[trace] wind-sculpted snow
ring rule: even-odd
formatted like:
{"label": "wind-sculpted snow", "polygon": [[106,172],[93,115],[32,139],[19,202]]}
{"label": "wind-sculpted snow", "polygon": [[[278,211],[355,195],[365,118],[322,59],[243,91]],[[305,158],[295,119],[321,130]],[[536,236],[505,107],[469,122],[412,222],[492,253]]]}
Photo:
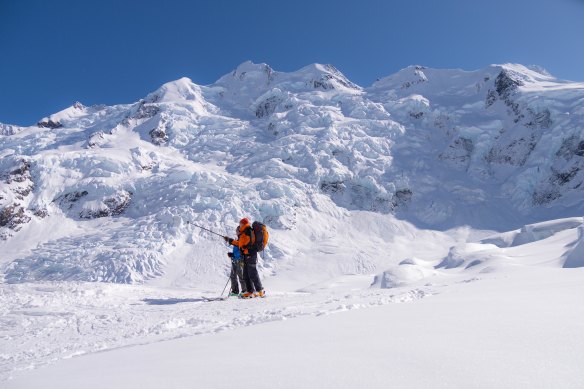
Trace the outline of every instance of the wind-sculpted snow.
{"label": "wind-sculpted snow", "polygon": [[428,285],[435,283],[443,277],[466,276],[468,281],[478,280],[489,274],[507,274],[518,269],[525,270],[530,267],[561,268],[577,268],[584,267],[583,254],[584,218],[576,217],[545,222],[524,226],[520,229],[490,236],[477,240],[459,241],[450,247],[447,255],[430,260],[421,259],[414,256],[409,257],[377,274],[372,283],[373,288],[389,289],[424,284]]}
{"label": "wind-sculpted snow", "polygon": [[456,268],[468,269],[472,268],[476,272],[489,272],[496,268],[521,265],[540,266],[584,267],[584,262],[580,261],[582,234],[584,219],[579,217],[527,225],[518,230],[505,233],[486,238],[476,243],[466,243],[453,246],[448,255],[435,268],[451,269]]}
{"label": "wind-sculpted snow", "polygon": [[[4,240],[6,281],[13,282],[40,280],[76,280],[122,282],[141,282],[169,274],[175,249],[186,241],[198,245],[194,258],[211,256],[204,272],[223,267],[224,248],[208,241],[189,222],[196,222],[229,235],[242,215],[265,222],[275,234],[260,266],[265,275],[276,273],[279,261],[295,256],[309,259],[311,250],[320,250],[322,242],[314,238],[316,228],[339,230],[348,212],[369,211],[368,219],[390,214],[414,225],[442,229],[467,225],[501,231],[542,220],[581,215],[584,210],[584,161],[582,125],[584,117],[584,84],[558,80],[543,71],[518,65],[496,65],[472,72],[409,67],[366,88],[355,85],[333,66],[315,64],[290,73],[277,72],[264,64],[245,63],[213,84],[202,87],[185,78],[170,82],[133,104],[88,107],[79,103],[40,120],[34,127],[0,126],[0,144],[2,189],[0,201],[0,235]],[[377,235],[371,234],[349,247],[348,262],[329,271],[381,272],[388,261],[374,257],[360,246],[376,246]],[[426,269],[387,271],[383,285],[400,284],[394,274],[415,278]],[[443,267],[456,268],[466,260],[465,248],[453,249]],[[300,252],[283,237],[303,244]],[[66,228],[55,221],[66,220]]]}
{"label": "wind-sculpted snow", "polygon": [[565,256],[565,260],[563,266],[565,268],[579,268],[584,267],[584,226],[578,226],[578,237],[576,241],[571,245],[570,249]]}

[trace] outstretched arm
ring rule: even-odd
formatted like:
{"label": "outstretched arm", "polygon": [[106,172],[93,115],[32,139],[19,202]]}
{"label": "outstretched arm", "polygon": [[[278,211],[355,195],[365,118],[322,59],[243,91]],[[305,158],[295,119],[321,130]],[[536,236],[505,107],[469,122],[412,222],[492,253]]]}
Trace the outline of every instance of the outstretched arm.
{"label": "outstretched arm", "polygon": [[226,240],[228,243],[241,249],[245,248],[251,241],[251,237],[244,233],[245,234],[241,234],[238,240],[236,240],[228,238],[228,240]]}

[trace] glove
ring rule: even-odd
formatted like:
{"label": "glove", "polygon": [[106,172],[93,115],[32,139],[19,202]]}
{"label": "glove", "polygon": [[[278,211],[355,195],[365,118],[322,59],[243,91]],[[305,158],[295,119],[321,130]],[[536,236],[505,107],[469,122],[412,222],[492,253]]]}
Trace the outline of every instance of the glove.
{"label": "glove", "polygon": [[233,259],[233,253],[232,252],[228,252],[227,255],[228,257]]}
{"label": "glove", "polygon": [[234,240],[226,236],[222,237],[224,238],[225,242],[231,245],[232,245],[233,241]]}

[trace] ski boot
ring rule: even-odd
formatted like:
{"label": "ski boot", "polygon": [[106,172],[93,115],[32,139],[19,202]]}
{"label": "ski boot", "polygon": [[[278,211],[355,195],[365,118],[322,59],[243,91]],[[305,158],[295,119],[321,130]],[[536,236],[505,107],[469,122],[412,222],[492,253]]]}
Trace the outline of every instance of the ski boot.
{"label": "ski boot", "polygon": [[265,295],[265,290],[263,289],[259,291],[254,293],[254,297],[256,297],[265,298],[266,294]]}

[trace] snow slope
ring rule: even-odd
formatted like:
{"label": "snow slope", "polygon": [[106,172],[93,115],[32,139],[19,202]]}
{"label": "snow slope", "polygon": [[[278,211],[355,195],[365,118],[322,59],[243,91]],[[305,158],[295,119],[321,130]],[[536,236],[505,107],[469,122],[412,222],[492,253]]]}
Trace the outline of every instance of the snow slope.
{"label": "snow slope", "polygon": [[[119,320],[144,330],[136,340],[127,342],[138,346],[66,359],[47,368],[15,373],[15,378],[2,384],[7,389],[40,387],[55,388],[173,388],[199,387],[226,388],[245,382],[260,388],[332,387],[337,388],[371,387],[432,388],[470,387],[477,388],[580,388],[584,378],[582,369],[584,337],[580,328],[584,311],[581,301],[583,269],[568,270],[533,268],[500,277],[486,276],[452,284],[448,287],[436,285],[414,293],[399,289],[390,294],[363,291],[317,297],[313,295],[273,295],[264,300],[203,303],[193,299],[152,299],[147,307],[130,307],[140,303],[136,293],[124,293],[132,312],[142,312],[131,321],[118,305]],[[89,316],[82,316],[77,324],[79,332],[70,339],[86,342],[82,352],[92,346],[91,342],[102,332],[114,335],[109,323],[90,327]],[[99,300],[122,296],[122,292],[93,295]],[[171,334],[174,340],[160,343],[153,341]],[[112,326],[124,328],[124,336],[131,330],[113,321]],[[64,312],[60,312],[62,321],[73,319]],[[68,357],[81,353],[71,349],[66,351]],[[113,339],[107,337],[107,346],[111,347]]]}
{"label": "snow slope", "polygon": [[[371,355],[358,354],[363,364],[405,373],[395,379],[406,387],[418,387],[434,376],[439,386],[508,387],[507,382],[519,384],[508,368],[495,382],[492,377],[500,366],[496,349],[513,335],[526,348],[513,348],[509,355],[526,358],[520,370],[551,363],[535,351],[540,347],[566,368],[562,387],[577,387],[579,357],[565,358],[551,348],[584,346],[573,325],[584,318],[573,297],[581,294],[578,282],[584,262],[583,174],[584,158],[584,84],[556,79],[541,69],[512,64],[494,65],[475,71],[429,69],[421,66],[408,67],[365,88],[353,83],[332,65],[313,64],[291,73],[276,72],[267,65],[245,62],[213,84],[202,87],[185,78],[168,83],[134,103],[112,106],[75,105],[40,120],[35,127],[0,126],[0,380],[25,386],[75,365],[84,372],[93,357],[60,361],[78,355],[236,329],[233,334],[191,339],[212,346],[240,333],[239,327],[300,317],[296,324],[271,324],[264,341],[275,342],[281,332],[291,337],[312,322],[316,332],[306,332],[306,342],[288,346],[309,348],[327,326],[319,317],[358,308],[383,307],[325,318],[342,334],[362,321],[400,332],[400,342],[377,329],[361,340],[374,350]],[[270,297],[265,300],[204,303],[201,296],[220,294],[230,270],[222,240],[196,227],[196,223],[230,236],[242,216],[265,222],[270,229],[270,243],[258,266]],[[441,348],[452,342],[460,349],[472,337],[482,350],[448,355],[448,372],[476,357],[485,363],[477,385],[468,382],[478,368],[461,369],[449,376],[437,373],[441,362],[433,347],[426,358],[424,345],[432,339]],[[560,331],[555,318],[545,318],[534,327],[543,338],[517,330],[522,320],[533,321],[539,308],[567,321],[568,331]],[[445,318],[445,326],[409,332],[424,317]],[[315,352],[328,360],[341,353],[324,340]],[[545,388],[552,376],[544,373],[524,379],[528,385]],[[512,329],[499,339],[501,329],[478,319],[498,317]],[[462,318],[465,327],[461,340],[445,330],[456,327],[449,317]],[[496,313],[507,297],[527,311]],[[132,369],[111,375],[114,388],[134,376]],[[185,386],[199,370],[189,370],[189,374],[177,376],[176,387]],[[146,347],[153,352],[183,347],[170,343]],[[355,375],[376,387],[378,374]],[[410,362],[398,360],[410,344],[414,350]],[[258,342],[262,331],[249,328],[249,342]],[[391,368],[383,364],[382,349],[387,349]],[[425,374],[413,374],[424,357]],[[265,386],[283,385],[274,375]],[[184,357],[197,365],[201,353]],[[285,361],[275,350],[269,361]],[[534,294],[516,296],[522,286]],[[216,370],[217,353],[208,361]],[[285,377],[292,372],[269,368]],[[169,363],[162,375],[174,373]],[[144,380],[156,383],[156,378],[145,374]],[[95,366],[106,363],[96,354]],[[331,374],[345,375],[333,365]],[[325,363],[316,366],[320,372],[329,368]],[[498,302],[485,304],[487,294]],[[131,348],[127,352],[135,356],[141,349]],[[55,367],[31,371],[58,362]]]}
{"label": "snow slope", "polygon": [[[225,283],[206,283],[199,286],[130,285],[68,282],[0,284],[0,340],[2,347],[0,377],[18,385],[33,385],[27,379],[48,380],[47,375],[56,374],[60,379],[49,379],[59,388],[74,384],[78,373],[62,376],[61,369],[75,371],[84,376],[87,369],[60,363],[62,359],[130,346],[153,344],[164,340],[181,339],[175,346],[164,346],[163,359],[157,345],[151,349],[158,358],[137,365],[154,375],[137,373],[134,367],[111,372],[111,387],[127,387],[125,381],[135,379],[138,386],[144,381],[156,382],[174,371],[174,362],[152,365],[157,361],[183,359],[178,365],[186,363],[213,370],[225,366],[216,360],[226,357],[220,347],[216,354],[196,351],[185,338],[236,329],[231,337],[240,337],[270,350],[271,343],[293,342],[297,353],[305,347],[327,358],[361,340],[364,350],[382,347],[388,355],[376,351],[368,357],[360,355],[355,364],[359,366],[391,364],[396,371],[404,367],[403,387],[419,387],[419,381],[439,376],[444,387],[452,381],[467,385],[472,378],[477,386],[508,387],[507,383],[522,379],[526,386],[544,387],[553,379],[567,388],[578,388],[581,355],[578,351],[584,344],[580,326],[584,313],[580,304],[583,270],[570,265],[569,259],[578,257],[582,242],[583,218],[572,219],[527,226],[519,230],[487,237],[473,243],[463,243],[468,236],[460,232],[415,234],[411,237],[424,239],[405,242],[405,230],[395,242],[395,251],[410,256],[378,273],[347,271],[341,276],[329,271],[332,257],[316,252],[313,263],[289,262],[286,269],[264,279],[269,295],[266,299],[205,302],[201,297],[217,295]],[[274,329],[267,335],[261,330],[248,335],[239,328],[270,322],[301,318],[311,320]],[[340,316],[331,327],[319,322],[324,315],[384,306],[378,318],[371,319],[368,312],[351,317]],[[445,376],[441,369],[445,348],[449,366],[466,365],[470,357],[481,359],[463,373]],[[521,376],[514,375],[507,369],[495,378],[504,351],[508,360],[520,360]],[[345,344],[345,333],[360,327],[358,323],[380,327]],[[203,379],[197,375],[203,370],[188,369],[188,375],[177,375],[176,388]],[[287,356],[264,355],[262,350],[260,357],[284,363],[277,371],[286,376],[293,373],[285,363]],[[341,363],[321,362],[315,368],[332,369],[340,375],[346,367]],[[460,242],[442,255],[432,251],[449,239]],[[329,335],[338,340],[334,347],[327,340],[316,344],[313,339],[334,328]],[[98,372],[112,360],[108,353],[104,361],[88,359]],[[206,376],[226,384],[239,374]],[[174,273],[177,281],[193,270],[185,267]],[[553,373],[552,362],[567,372],[559,378]],[[303,328],[312,326],[319,330],[300,338]],[[279,382],[271,378],[257,384],[268,388]],[[402,366],[400,361],[405,350],[411,355],[407,366]],[[539,371],[537,366],[548,366],[550,370],[528,375],[529,368]],[[364,380],[375,386],[381,373],[377,373]],[[432,353],[439,353],[433,363],[416,362],[415,357],[433,360]],[[45,368],[36,373],[30,371],[57,362],[55,369]],[[201,342],[218,345],[225,341],[218,338]],[[331,379],[325,374],[313,373],[316,380]],[[413,304],[412,308],[395,308],[396,303]],[[143,350],[137,347],[128,353],[143,356]],[[500,346],[507,344],[517,344],[509,350]],[[232,350],[239,357],[239,347]],[[325,247],[331,251],[339,246]],[[276,355],[283,349],[272,350]]]}

